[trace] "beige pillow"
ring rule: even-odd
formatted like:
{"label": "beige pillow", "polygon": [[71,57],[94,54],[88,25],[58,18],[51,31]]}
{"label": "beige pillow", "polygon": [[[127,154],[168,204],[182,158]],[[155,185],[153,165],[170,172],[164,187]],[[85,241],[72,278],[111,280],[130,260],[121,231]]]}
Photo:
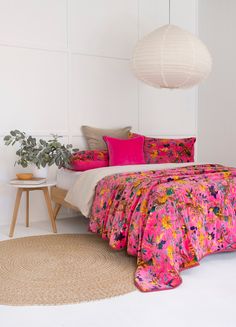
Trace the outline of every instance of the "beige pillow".
{"label": "beige pillow", "polygon": [[81,129],[83,134],[86,139],[88,147],[90,150],[94,150],[98,149],[100,150],[107,149],[106,143],[104,142],[103,137],[104,136],[108,136],[123,139],[128,139],[129,131],[130,133],[131,127],[129,126],[124,128],[114,129],[104,129],[96,128],[88,126],[82,126]]}

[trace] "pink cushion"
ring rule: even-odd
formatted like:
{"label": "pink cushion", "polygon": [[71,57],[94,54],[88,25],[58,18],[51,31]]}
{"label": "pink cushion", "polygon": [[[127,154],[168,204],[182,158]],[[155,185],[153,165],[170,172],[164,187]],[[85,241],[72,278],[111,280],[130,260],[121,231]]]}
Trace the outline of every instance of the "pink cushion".
{"label": "pink cushion", "polygon": [[103,138],[106,143],[108,148],[109,158],[109,166],[125,165],[140,164],[145,164],[143,148],[144,144],[144,137],[142,136],[135,137],[131,139],[126,140],[114,138],[108,136],[104,136]]}
{"label": "pink cushion", "polygon": [[[194,144],[197,138],[193,137],[180,139],[165,139],[157,138],[145,137],[144,146],[145,163],[175,163],[194,162]],[[139,134],[130,133],[130,137],[137,137]]]}
{"label": "pink cushion", "polygon": [[108,152],[105,150],[86,150],[84,151],[80,151],[76,153],[72,156],[71,163],[71,169],[77,171],[83,171],[96,168],[105,167],[109,165],[108,156]]}

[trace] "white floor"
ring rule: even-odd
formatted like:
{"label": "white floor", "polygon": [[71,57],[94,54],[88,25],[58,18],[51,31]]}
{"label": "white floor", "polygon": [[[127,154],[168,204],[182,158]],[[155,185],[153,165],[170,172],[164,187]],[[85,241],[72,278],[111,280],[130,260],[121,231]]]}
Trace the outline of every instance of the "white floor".
{"label": "white floor", "polygon": [[[166,327],[170,326],[193,327],[197,326],[210,327],[236,327],[235,313],[236,297],[236,253],[211,255],[202,261],[201,266],[182,272],[183,284],[176,290],[151,293],[142,293],[138,291],[126,295],[111,299],[73,305],[59,306],[45,306],[23,307],[0,306],[0,327],[6,327],[18,326],[33,327],[85,326],[98,327],[110,326],[114,327],[127,326],[161,326]],[[59,233],[72,233],[85,232],[87,227],[87,221],[76,218],[70,218],[57,221]],[[31,227],[27,229],[19,223],[16,227],[15,237],[43,234],[48,234],[50,230],[49,222],[45,221],[40,223],[33,223]],[[8,239],[8,232],[9,226],[0,226],[0,240]]]}

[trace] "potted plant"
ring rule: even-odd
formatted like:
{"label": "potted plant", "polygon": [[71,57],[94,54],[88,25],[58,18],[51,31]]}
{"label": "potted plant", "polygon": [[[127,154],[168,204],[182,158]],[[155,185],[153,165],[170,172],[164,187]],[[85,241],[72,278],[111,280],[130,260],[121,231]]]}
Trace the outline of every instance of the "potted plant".
{"label": "potted plant", "polygon": [[34,177],[47,177],[47,173],[48,167],[54,164],[59,168],[65,167],[68,168],[70,167],[70,162],[72,154],[79,149],[73,149],[73,146],[70,144],[65,145],[60,143],[59,140],[60,136],[56,135],[52,135],[52,138],[47,141],[42,139],[37,140],[37,139],[31,136],[27,136],[25,132],[22,132],[18,130],[12,130],[8,136],[7,134],[4,138],[5,145],[10,145],[19,144],[19,149],[15,152],[18,158],[15,163],[25,168],[32,165]]}

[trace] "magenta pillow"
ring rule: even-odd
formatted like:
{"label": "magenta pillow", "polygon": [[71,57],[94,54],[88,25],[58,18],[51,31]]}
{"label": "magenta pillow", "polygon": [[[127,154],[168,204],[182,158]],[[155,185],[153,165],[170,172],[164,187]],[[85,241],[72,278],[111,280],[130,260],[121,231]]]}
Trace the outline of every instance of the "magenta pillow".
{"label": "magenta pillow", "polygon": [[144,137],[142,136],[135,137],[127,140],[114,138],[108,136],[104,136],[103,138],[106,143],[108,148],[109,158],[109,165],[112,166],[124,165],[143,164],[145,163],[143,147],[144,145]]}
{"label": "magenta pillow", "polygon": [[[145,163],[177,163],[194,162],[194,146],[196,139],[195,137],[186,138],[180,139],[165,139],[157,138],[145,137],[144,143],[144,147]],[[130,137],[137,137],[139,134],[130,133]]]}
{"label": "magenta pillow", "polygon": [[96,168],[105,167],[109,165],[108,156],[108,152],[105,150],[86,150],[84,151],[80,151],[74,154],[71,159],[71,169],[77,171],[83,171]]}

